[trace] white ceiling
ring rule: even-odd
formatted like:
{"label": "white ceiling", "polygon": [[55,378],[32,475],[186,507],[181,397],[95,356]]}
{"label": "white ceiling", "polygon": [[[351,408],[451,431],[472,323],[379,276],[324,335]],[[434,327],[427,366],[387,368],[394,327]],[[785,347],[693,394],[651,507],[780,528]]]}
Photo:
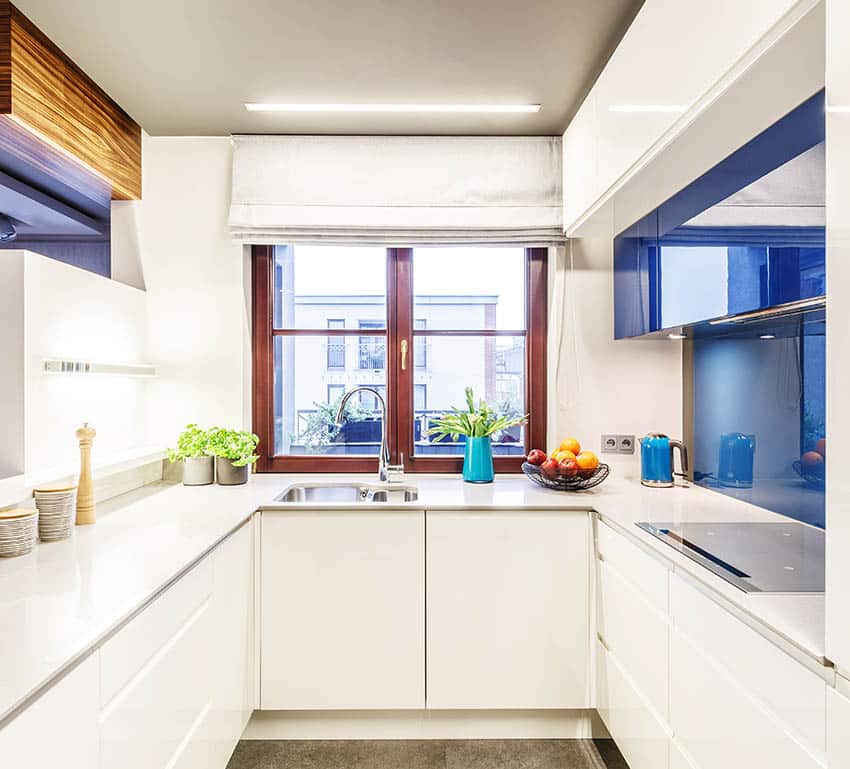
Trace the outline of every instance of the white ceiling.
{"label": "white ceiling", "polygon": [[[643,1],[641,0],[273,0],[16,0],[16,5],[153,135],[225,135],[233,133],[560,134]],[[468,115],[247,113],[245,102],[541,103],[538,114]]]}

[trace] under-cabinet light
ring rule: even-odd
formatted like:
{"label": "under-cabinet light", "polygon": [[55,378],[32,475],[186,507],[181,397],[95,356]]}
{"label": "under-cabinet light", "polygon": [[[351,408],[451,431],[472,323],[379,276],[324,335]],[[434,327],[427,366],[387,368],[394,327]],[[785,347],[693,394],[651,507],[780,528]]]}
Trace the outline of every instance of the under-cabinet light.
{"label": "under-cabinet light", "polygon": [[671,340],[680,340],[687,339],[687,335],[686,334],[676,333],[669,333],[668,336]]}
{"label": "under-cabinet light", "polygon": [[618,113],[682,113],[689,109],[687,105],[639,104],[616,104],[608,106],[608,111]]}
{"label": "under-cabinet light", "polygon": [[143,364],[108,363],[62,359],[44,359],[43,364],[43,373],[48,374],[94,374],[137,377],[152,377],[156,375],[156,369],[153,365]]}
{"label": "under-cabinet light", "polygon": [[404,104],[338,103],[245,103],[245,107],[248,111],[265,112],[382,113],[536,113],[541,109],[541,104]]}
{"label": "under-cabinet light", "polygon": [[776,334],[763,334],[759,336],[759,339],[764,340],[772,340],[776,338]]}

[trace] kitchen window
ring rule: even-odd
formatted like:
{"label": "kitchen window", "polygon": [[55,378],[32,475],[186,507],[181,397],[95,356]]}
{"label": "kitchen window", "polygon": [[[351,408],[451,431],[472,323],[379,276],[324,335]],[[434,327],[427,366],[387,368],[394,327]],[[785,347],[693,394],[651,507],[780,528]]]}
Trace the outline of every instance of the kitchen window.
{"label": "kitchen window", "polygon": [[253,247],[254,430],[261,437],[259,471],[376,471],[383,415],[376,397],[364,392],[349,401],[342,428],[335,427],[336,410],[344,391],[356,386],[372,387],[386,399],[389,418],[388,440],[394,463],[402,459],[408,472],[460,472],[464,440],[435,442],[428,432],[435,417],[463,403],[466,385],[504,414],[531,414],[529,425],[494,436],[495,465],[498,472],[517,472],[528,448],[545,445],[546,403],[546,248],[470,247],[387,248],[295,245]]}

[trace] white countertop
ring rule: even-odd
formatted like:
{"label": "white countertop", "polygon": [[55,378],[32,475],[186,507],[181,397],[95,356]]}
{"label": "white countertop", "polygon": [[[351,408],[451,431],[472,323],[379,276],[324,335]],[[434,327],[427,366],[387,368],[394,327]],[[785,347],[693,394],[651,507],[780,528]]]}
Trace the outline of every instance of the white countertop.
{"label": "white countertop", "polygon": [[[374,481],[372,476],[253,475],[246,486],[187,487],[163,483],[153,484],[100,505],[97,525],[77,528],[72,540],[38,545],[29,556],[0,560],[0,722],[124,623],[131,615],[259,509],[275,509],[274,497],[293,482],[315,480]],[[459,477],[408,475],[406,482],[419,488],[419,500],[402,507],[435,511],[453,509],[554,509],[595,510],[607,521],[704,585],[708,593],[745,614],[761,631],[775,634],[812,663],[824,663],[824,597],[816,596],[745,594],[635,526],[636,521],[774,521],[787,520],[767,511],[701,488],[645,489],[634,479],[613,477],[595,489],[570,495],[537,487],[523,477],[499,477],[494,484],[464,484]],[[328,509],[328,505],[286,505],[287,508]],[[331,507],[361,509],[363,502]],[[382,509],[395,509],[389,504],[376,504]]]}

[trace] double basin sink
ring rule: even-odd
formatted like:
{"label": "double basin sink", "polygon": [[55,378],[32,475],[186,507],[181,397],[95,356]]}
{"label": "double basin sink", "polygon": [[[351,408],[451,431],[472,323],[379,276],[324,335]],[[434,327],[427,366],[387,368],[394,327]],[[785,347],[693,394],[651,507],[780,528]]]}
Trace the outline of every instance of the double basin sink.
{"label": "double basin sink", "polygon": [[354,503],[388,503],[393,504],[415,502],[418,498],[418,490],[411,486],[399,486],[371,485],[367,483],[354,484],[348,483],[301,483],[291,485],[275,498],[275,502],[300,504],[307,503],[347,504]]}

